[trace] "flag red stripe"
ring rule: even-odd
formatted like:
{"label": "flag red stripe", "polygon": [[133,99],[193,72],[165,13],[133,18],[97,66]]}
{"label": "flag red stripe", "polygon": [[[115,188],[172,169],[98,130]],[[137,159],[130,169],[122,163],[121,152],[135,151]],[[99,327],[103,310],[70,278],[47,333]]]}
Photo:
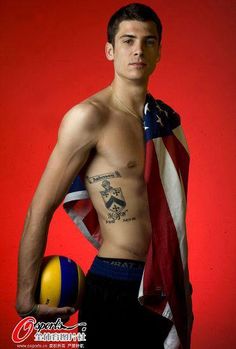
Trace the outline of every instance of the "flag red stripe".
{"label": "flag red stripe", "polygon": [[[156,289],[162,288],[167,297],[165,301],[158,304],[149,304],[148,307],[160,313],[163,312],[166,301],[168,301],[173,315],[176,328],[181,341],[182,342],[186,336],[185,330],[183,330],[183,323],[186,323],[187,315],[183,270],[177,234],[161,182],[157,158],[156,161],[151,161],[147,175],[151,176],[148,182],[147,186],[150,210],[150,214],[153,232],[151,246],[146,261],[144,280],[144,294],[157,294]],[[147,154],[151,154],[155,157],[155,149],[154,144],[151,140],[147,145]]]}

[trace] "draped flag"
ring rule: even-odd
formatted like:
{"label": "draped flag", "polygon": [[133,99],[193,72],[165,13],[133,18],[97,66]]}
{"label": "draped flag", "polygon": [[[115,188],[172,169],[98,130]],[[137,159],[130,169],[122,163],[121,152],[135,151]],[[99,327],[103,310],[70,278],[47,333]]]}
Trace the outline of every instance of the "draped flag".
{"label": "draped flag", "polygon": [[[192,324],[193,319],[191,298],[192,290],[189,280],[187,256],[186,222],[185,224],[189,160],[188,148],[181,125],[179,115],[171,108],[160,100],[155,100],[151,95],[147,94],[144,110],[143,122],[146,145],[146,156],[144,174],[147,187],[152,229],[152,236],[148,251],[138,297],[141,304],[171,320],[173,325],[164,343],[164,349],[189,349]],[[83,169],[73,182],[64,202],[64,208],[87,239],[98,249],[102,241],[96,212],[90,199],[84,183]]]}

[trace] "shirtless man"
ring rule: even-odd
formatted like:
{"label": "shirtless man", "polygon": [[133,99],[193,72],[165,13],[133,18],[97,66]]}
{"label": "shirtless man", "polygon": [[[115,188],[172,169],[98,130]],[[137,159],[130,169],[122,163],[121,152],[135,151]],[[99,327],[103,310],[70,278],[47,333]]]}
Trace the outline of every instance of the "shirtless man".
{"label": "shirtless man", "polygon": [[[157,16],[148,10],[149,20],[129,18],[121,18],[106,44],[105,50],[107,59],[114,62],[114,79],[109,86],[69,110],[63,119],[59,130],[58,141],[52,153],[29,208],[20,245],[17,302],[16,308],[19,314],[23,316],[30,313],[39,319],[49,320],[61,317],[65,322],[75,310],[69,307],[59,308],[50,308],[46,305],[39,304],[36,309],[34,296],[41,262],[45,249],[49,225],[55,210],[61,203],[70,185],[80,170],[86,163],[92,150],[96,152],[86,169],[86,187],[98,216],[103,242],[98,254],[101,260],[121,260],[136,261],[139,268],[145,261],[152,231],[150,220],[146,185],[144,179],[145,148],[144,133],[142,122],[143,111],[148,85],[149,78],[160,59],[161,41],[161,24]],[[108,212],[101,193],[110,187],[121,188],[122,194],[126,207],[125,220],[116,220],[112,224],[108,222]],[[107,181],[93,183],[89,178],[108,173],[117,175]],[[148,9],[142,5],[130,7],[131,11],[144,12]],[[90,325],[88,321],[88,331]]]}

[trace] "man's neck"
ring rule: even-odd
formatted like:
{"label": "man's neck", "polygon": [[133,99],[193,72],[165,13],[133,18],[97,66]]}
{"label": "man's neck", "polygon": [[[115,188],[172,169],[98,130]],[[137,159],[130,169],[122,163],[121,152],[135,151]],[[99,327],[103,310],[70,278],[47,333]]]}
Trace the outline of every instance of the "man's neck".
{"label": "man's neck", "polygon": [[136,81],[129,81],[118,78],[115,78],[111,84],[112,88],[112,93],[122,101],[125,106],[133,110],[137,115],[142,116],[143,114],[143,109],[146,98],[148,81],[144,82],[137,83]]}

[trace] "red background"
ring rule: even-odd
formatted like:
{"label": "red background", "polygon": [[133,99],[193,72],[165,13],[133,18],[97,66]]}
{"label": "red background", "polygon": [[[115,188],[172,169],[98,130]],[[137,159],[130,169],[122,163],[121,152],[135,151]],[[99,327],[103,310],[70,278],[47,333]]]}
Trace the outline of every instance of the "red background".
{"label": "red background", "polygon": [[[145,1],[160,15],[164,26],[162,60],[151,81],[150,90],[155,96],[167,102],[181,114],[191,153],[188,211],[187,213],[190,274],[194,289],[193,299],[195,318],[192,349],[232,349],[236,347],[234,314],[236,309],[234,304],[236,288],[235,265],[235,187],[235,96],[233,82],[235,78],[235,43],[236,2],[232,0],[179,1],[171,0]],[[111,82],[113,75],[112,64],[105,59],[104,52],[106,25],[110,15],[126,1],[99,1],[54,0],[42,1],[33,0],[5,0],[0,3],[1,23],[1,142],[1,158],[2,230],[1,245],[0,344],[2,348],[17,348],[10,340],[12,330],[18,320],[14,307],[16,283],[17,249],[27,208],[57,137],[57,130],[64,113],[74,105]],[[79,263],[87,271],[95,252],[59,207],[51,225],[47,253],[68,255]]]}

